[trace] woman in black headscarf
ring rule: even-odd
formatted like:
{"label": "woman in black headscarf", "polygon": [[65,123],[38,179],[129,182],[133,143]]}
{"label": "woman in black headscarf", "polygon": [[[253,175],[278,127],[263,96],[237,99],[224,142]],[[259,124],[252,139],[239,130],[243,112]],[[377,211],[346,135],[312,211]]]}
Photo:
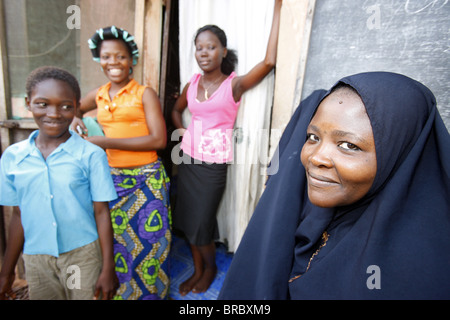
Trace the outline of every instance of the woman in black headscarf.
{"label": "woman in black headscarf", "polygon": [[328,93],[320,89],[302,102],[289,123],[279,143],[279,172],[268,179],[265,191],[256,209],[227,274],[219,299],[450,299],[450,136],[438,112],[432,92],[420,83],[402,75],[384,72],[369,72],[342,78]]}

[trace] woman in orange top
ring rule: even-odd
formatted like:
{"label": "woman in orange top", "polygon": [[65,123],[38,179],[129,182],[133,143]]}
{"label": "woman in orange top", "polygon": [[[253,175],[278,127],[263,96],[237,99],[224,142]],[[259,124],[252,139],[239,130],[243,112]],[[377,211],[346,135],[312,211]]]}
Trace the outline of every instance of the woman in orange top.
{"label": "woman in orange top", "polygon": [[[116,299],[167,299],[169,286],[168,257],[171,241],[171,214],[169,200],[169,180],[155,150],[166,148],[166,128],[157,94],[153,89],[141,85],[132,78],[133,67],[137,62],[138,50],[133,37],[124,30],[113,26],[97,30],[88,42],[95,61],[100,63],[103,71],[110,81],[106,84],[88,93],[81,103],[79,116],[86,112],[97,108],[97,118],[106,136],[84,137],[89,141],[105,149],[119,199],[110,203],[111,216],[114,232],[114,248],[116,271],[120,284]],[[80,126],[83,131],[88,132],[82,121],[78,117],[71,127]]]}

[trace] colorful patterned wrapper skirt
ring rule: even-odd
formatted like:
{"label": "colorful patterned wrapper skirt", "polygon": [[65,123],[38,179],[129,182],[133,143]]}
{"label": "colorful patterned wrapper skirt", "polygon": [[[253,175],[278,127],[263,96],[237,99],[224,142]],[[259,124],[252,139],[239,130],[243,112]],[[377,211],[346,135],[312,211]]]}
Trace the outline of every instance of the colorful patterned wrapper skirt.
{"label": "colorful patterned wrapper skirt", "polygon": [[110,208],[112,223],[114,231],[114,250],[115,268],[120,284],[115,299],[122,299],[133,300],[144,299],[151,300],[168,298],[170,284],[169,277],[169,253],[172,239],[171,230],[171,211],[169,199],[169,189],[170,183],[162,162],[159,160],[148,165],[135,169],[122,169],[112,168],[111,173],[119,199],[110,202]]}

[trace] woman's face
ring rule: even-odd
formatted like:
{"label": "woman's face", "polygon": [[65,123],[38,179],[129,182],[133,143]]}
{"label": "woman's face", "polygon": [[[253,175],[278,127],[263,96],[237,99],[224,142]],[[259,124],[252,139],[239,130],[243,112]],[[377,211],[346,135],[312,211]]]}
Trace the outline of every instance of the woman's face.
{"label": "woman's face", "polygon": [[195,44],[196,49],[195,54],[196,59],[199,66],[202,70],[207,72],[212,71],[220,67],[222,63],[223,58],[226,54],[227,50],[222,45],[219,39],[213,32],[209,31],[205,31],[200,33],[197,37]]}
{"label": "woman's face", "polygon": [[115,83],[127,82],[129,79],[130,69],[132,66],[132,59],[126,46],[121,40],[105,40],[101,42],[100,57],[100,63],[105,74],[109,80]]}
{"label": "woman's face", "polygon": [[308,195],[311,202],[319,207],[336,207],[348,205],[356,202],[367,194],[373,183],[377,170],[375,146],[371,124],[363,103],[359,96],[348,89],[339,89],[323,100],[318,109],[307,130],[307,140],[302,149],[301,156],[302,163],[306,170],[308,186]]}

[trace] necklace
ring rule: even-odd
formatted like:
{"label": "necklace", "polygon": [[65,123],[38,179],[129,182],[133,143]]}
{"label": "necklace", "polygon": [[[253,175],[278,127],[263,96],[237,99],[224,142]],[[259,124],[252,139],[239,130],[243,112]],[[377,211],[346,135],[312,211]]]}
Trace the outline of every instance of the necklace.
{"label": "necklace", "polygon": [[218,83],[218,81],[222,79],[223,77],[223,75],[222,75],[216,79],[210,86],[207,87],[209,88],[205,88],[204,81],[204,76],[202,76],[201,81],[202,81],[202,85],[204,89],[204,94],[205,100],[208,100],[209,98],[208,94],[208,90],[214,85]]}
{"label": "necklace", "polygon": [[315,251],[309,260],[307,267],[304,273],[296,276],[292,278],[288,281],[290,283],[299,278],[305,273],[309,270],[311,263],[315,256],[318,255],[319,251],[324,247],[325,247],[330,236],[327,232],[326,230],[322,235],[322,242],[318,249]]}

